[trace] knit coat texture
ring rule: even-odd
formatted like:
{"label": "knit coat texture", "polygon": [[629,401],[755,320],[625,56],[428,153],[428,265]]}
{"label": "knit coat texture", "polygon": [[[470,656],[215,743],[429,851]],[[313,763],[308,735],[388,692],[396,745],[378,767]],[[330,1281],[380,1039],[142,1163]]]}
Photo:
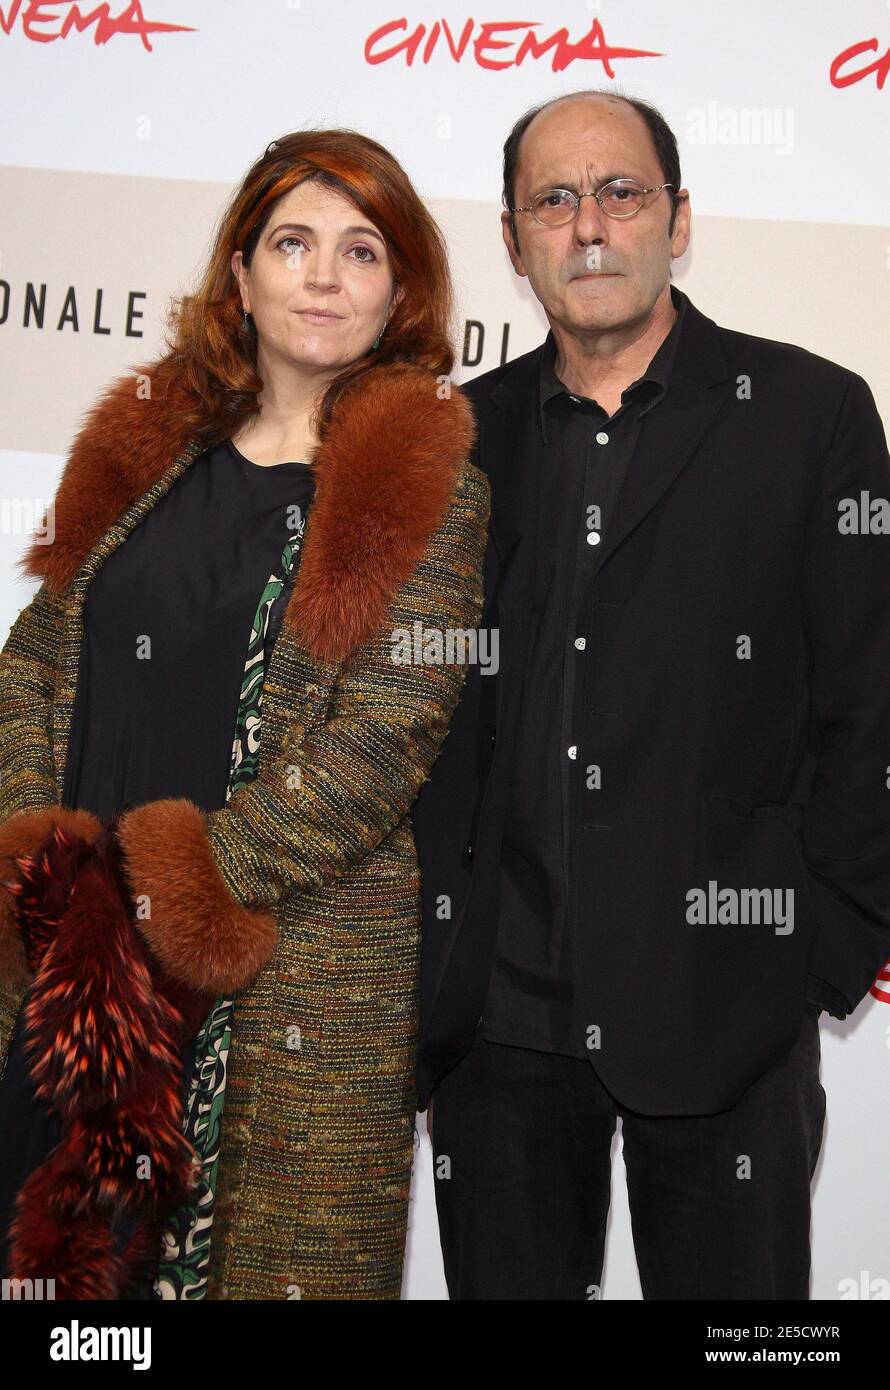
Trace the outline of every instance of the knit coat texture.
{"label": "knit coat texture", "polygon": [[[459,390],[415,365],[377,366],[346,390],[309,462],[317,480],[298,573],[264,680],[259,774],[221,809],[208,814],[184,798],[151,801],[124,812],[117,830],[134,899],[150,902],[150,914],[137,925],[169,976],[198,992],[235,991],[235,1022],[229,1061],[207,1296],[222,1299],[378,1299],[400,1297],[414,1140],[420,885],[410,809],[440,750],[468,668],[459,635],[475,629],[482,611],[482,570],[490,503],[488,479],[468,460],[475,432],[469,403]],[[76,814],[61,805],[87,592],[99,568],[207,447],[202,431],[186,426],[185,383],[151,363],[114,381],[85,416],[44,521],[20,563],[41,585],[13,624],[0,656],[0,878],[8,878],[15,854],[31,853],[57,818]],[[31,976],[5,893],[0,899],[0,1069]]]}

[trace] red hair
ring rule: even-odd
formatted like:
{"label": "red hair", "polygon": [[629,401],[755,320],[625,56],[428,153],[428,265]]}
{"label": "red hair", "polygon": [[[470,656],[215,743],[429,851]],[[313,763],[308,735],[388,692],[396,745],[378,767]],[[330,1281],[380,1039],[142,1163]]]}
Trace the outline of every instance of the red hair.
{"label": "red hair", "polygon": [[156,366],[160,376],[173,372],[191,388],[196,402],[192,425],[206,445],[229,436],[259,410],[258,395],[264,386],[256,370],[256,330],[245,326],[238,283],[231,267],[232,254],[240,249],[247,266],[272,211],[281,198],[304,181],[316,181],[346,197],[378,228],[386,244],[396,284],[404,293],[390,318],[379,349],[354,362],[329,384],[316,411],[316,426],[321,438],[337,398],[357,377],[401,361],[423,366],[436,375],[450,375],[454,360],[451,335],[453,300],[447,252],[442,233],[397,160],[379,143],[353,130],[341,128],[290,133],[272,142],[248,171],[222,214],[208,262],[196,293],[173,299],[166,353]]}

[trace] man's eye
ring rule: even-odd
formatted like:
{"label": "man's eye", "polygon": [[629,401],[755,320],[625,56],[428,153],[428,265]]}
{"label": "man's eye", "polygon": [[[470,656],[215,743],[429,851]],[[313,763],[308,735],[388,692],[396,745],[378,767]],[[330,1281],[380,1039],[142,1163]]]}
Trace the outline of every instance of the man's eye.
{"label": "man's eye", "polygon": [[621,205],[633,204],[642,201],[643,189],[635,185],[625,185],[608,188],[602,190],[608,200],[617,202]]}

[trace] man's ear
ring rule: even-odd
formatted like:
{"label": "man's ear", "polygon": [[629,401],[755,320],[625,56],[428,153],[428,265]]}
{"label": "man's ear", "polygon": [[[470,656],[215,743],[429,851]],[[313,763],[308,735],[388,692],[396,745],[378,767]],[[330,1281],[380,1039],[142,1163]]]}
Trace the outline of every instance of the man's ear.
{"label": "man's ear", "polygon": [[688,247],[690,239],[691,217],[691,205],[688,189],[680,189],[678,196],[678,203],[674,227],[671,237],[671,259],[676,259],[683,255]]}
{"label": "man's ear", "polygon": [[513,238],[511,222],[512,214],[506,210],[501,213],[502,236],[515,272],[519,275],[524,277],[527,273],[524,267],[521,255]]}

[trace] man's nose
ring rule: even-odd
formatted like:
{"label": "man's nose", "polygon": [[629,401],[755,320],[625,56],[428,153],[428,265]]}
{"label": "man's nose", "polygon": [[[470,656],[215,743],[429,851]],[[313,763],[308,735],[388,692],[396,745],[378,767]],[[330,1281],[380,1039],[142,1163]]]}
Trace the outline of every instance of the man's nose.
{"label": "man's nose", "polygon": [[575,236],[579,243],[585,246],[592,243],[605,246],[608,242],[607,218],[600,208],[596,199],[592,194],[581,197],[574,225]]}

